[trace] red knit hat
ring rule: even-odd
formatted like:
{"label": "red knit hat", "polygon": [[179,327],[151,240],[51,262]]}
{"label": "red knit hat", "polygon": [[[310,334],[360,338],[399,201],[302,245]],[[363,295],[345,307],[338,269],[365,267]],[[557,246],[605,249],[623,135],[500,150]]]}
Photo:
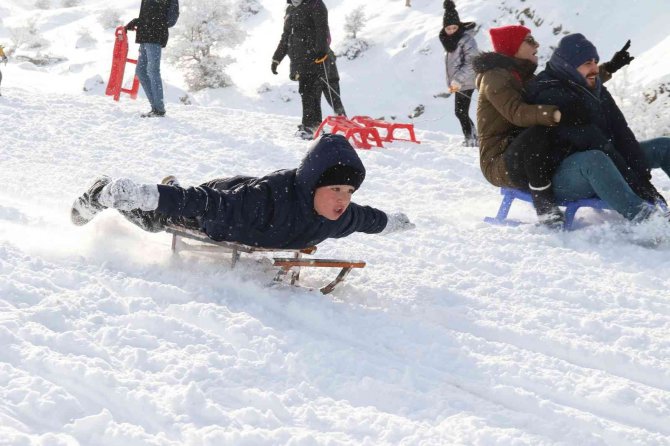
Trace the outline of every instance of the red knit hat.
{"label": "red knit hat", "polygon": [[503,54],[512,57],[515,55],[526,36],[531,33],[530,29],[520,25],[512,25],[489,29],[489,31],[495,52]]}

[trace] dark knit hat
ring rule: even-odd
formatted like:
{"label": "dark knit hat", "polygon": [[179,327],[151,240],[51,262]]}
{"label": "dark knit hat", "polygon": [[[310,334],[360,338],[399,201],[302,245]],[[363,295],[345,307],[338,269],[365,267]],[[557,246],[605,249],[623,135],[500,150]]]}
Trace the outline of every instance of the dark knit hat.
{"label": "dark knit hat", "polygon": [[520,25],[512,25],[495,28],[493,28],[489,31],[494,50],[495,52],[506,55],[510,57],[514,57],[525,38],[531,32],[530,29]]}
{"label": "dark knit hat", "polygon": [[444,6],[445,10],[443,18],[443,27],[450,25],[457,25],[461,26],[461,23],[458,12],[456,11],[456,7],[453,1],[449,0],[444,0]]}
{"label": "dark knit hat", "polygon": [[348,185],[358,189],[362,183],[365,177],[364,173],[348,165],[337,164],[327,169],[320,177],[316,184],[315,188],[334,185]]}
{"label": "dark knit hat", "polygon": [[599,56],[596,47],[580,33],[566,35],[560,41],[555,53],[557,55],[575,69],[589,60],[595,59],[596,63],[599,62]]}

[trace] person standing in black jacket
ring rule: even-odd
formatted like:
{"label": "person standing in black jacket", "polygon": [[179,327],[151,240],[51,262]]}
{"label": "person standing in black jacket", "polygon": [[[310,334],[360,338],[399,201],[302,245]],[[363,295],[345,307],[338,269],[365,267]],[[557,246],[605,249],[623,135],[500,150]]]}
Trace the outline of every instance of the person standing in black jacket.
{"label": "person standing in black jacket", "polygon": [[287,54],[290,60],[290,79],[299,81],[299,91],[302,101],[302,121],[298,135],[305,139],[312,139],[314,132],[322,122],[321,102],[321,96],[326,86],[324,81],[327,74],[325,63],[328,59],[330,51],[329,46],[330,35],[328,21],[328,11],[322,0],[288,0],[289,5],[286,11],[282,36],[273,57],[271,68],[275,75],[277,67]]}
{"label": "person standing in black jacket", "polygon": [[126,30],[136,31],[136,43],[140,44],[136,73],[151,105],[151,111],[140,116],[145,117],[162,117],[166,114],[163,95],[163,88],[160,70],[160,65],[162,48],[166,47],[169,35],[168,29],[176,24],[179,14],[179,5],[178,0],[141,0],[139,17],[132,20],[125,26]]}

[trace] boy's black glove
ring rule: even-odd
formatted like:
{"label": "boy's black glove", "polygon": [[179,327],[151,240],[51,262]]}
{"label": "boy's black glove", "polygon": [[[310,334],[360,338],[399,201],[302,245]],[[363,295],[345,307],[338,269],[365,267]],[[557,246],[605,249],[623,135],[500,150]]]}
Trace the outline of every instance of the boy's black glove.
{"label": "boy's black glove", "polygon": [[139,22],[139,20],[140,19],[136,18],[134,19],[133,19],[126,25],[125,26],[126,31],[135,31]]}
{"label": "boy's black glove", "polygon": [[613,74],[621,68],[629,64],[635,58],[630,56],[628,49],[631,45],[631,41],[629,39],[622,49],[615,53],[611,60],[603,64],[603,65],[608,73]]}
{"label": "boy's black glove", "polygon": [[275,60],[273,60],[271,66],[271,70],[274,75],[276,75],[278,74],[277,69],[279,62],[278,62]]}

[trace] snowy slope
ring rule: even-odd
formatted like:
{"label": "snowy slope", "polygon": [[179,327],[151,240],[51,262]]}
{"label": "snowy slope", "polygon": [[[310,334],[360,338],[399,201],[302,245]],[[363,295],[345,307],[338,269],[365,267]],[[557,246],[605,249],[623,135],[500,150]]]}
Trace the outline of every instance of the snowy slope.
{"label": "snowy slope", "polygon": [[[440,24],[440,2],[415,0],[411,11],[399,0],[369,0],[378,15],[370,20],[367,38],[376,43],[362,59],[341,63],[347,104],[374,114],[407,113],[424,101],[428,111],[415,122],[422,144],[395,143],[387,149],[360,152],[369,174],[354,200],[389,211],[402,210],[418,225],[414,232],[383,237],[360,234],[319,246],[321,256],[366,259],[368,267],[354,272],[333,295],[268,286],[274,274],[264,261],[248,257],[232,272],[223,256],[171,255],[169,235],[143,233],[109,210],[81,229],[70,225],[68,211],[73,200],[100,172],[150,182],[174,173],[185,185],[232,173],[259,174],[298,163],[308,144],[291,136],[299,120],[298,96],[286,104],[278,96],[296,87],[268,72],[275,41],[266,34],[281,27],[275,1],[266,1],[247,38],[262,46],[253,62],[248,41],[236,50],[241,62],[230,70],[239,87],[194,95],[195,105],[182,106],[177,98],[185,92],[179,73],[167,67],[168,117],[162,120],[138,120],[146,101],[114,103],[99,90],[81,92],[84,82],[97,74],[106,79],[110,40],[90,15],[107,3],[92,0],[81,7],[39,13],[44,27],[65,42],[55,48],[70,61],[46,69],[12,62],[5,68],[0,109],[0,445],[509,445],[670,445],[670,277],[670,231],[662,221],[632,228],[612,214],[580,213],[580,231],[556,234],[528,224],[515,228],[492,227],[481,221],[499,205],[498,192],[483,180],[475,151],[461,147],[449,101],[431,97],[443,89],[441,53],[431,31]],[[630,36],[641,53],[614,91],[632,111],[640,105],[623,93],[634,90],[633,73],[641,69],[645,86],[669,75],[657,56],[667,43],[663,29],[633,29]],[[583,2],[560,2],[579,9],[580,16],[535,0],[542,13],[575,29],[585,25],[582,16],[603,9]],[[462,0],[462,17],[494,19],[502,13],[492,2]],[[3,27],[35,13],[22,0],[3,1]],[[73,48],[82,19],[99,44],[83,54]],[[592,33],[613,53],[625,32],[597,28]],[[307,271],[301,279],[311,287],[331,279],[325,271]],[[658,124],[635,116],[636,132],[653,136]],[[613,2],[611,22],[625,24],[624,2]],[[513,216],[528,222],[535,221],[529,206],[514,205]],[[335,22],[354,2],[328,2]],[[656,10],[639,10],[651,23],[669,10],[659,2]],[[664,194],[670,194],[670,179],[657,173],[654,180]],[[132,16],[138,2],[117,1]],[[274,89],[262,96],[254,91],[265,81]],[[9,34],[0,28],[0,42]]]}

